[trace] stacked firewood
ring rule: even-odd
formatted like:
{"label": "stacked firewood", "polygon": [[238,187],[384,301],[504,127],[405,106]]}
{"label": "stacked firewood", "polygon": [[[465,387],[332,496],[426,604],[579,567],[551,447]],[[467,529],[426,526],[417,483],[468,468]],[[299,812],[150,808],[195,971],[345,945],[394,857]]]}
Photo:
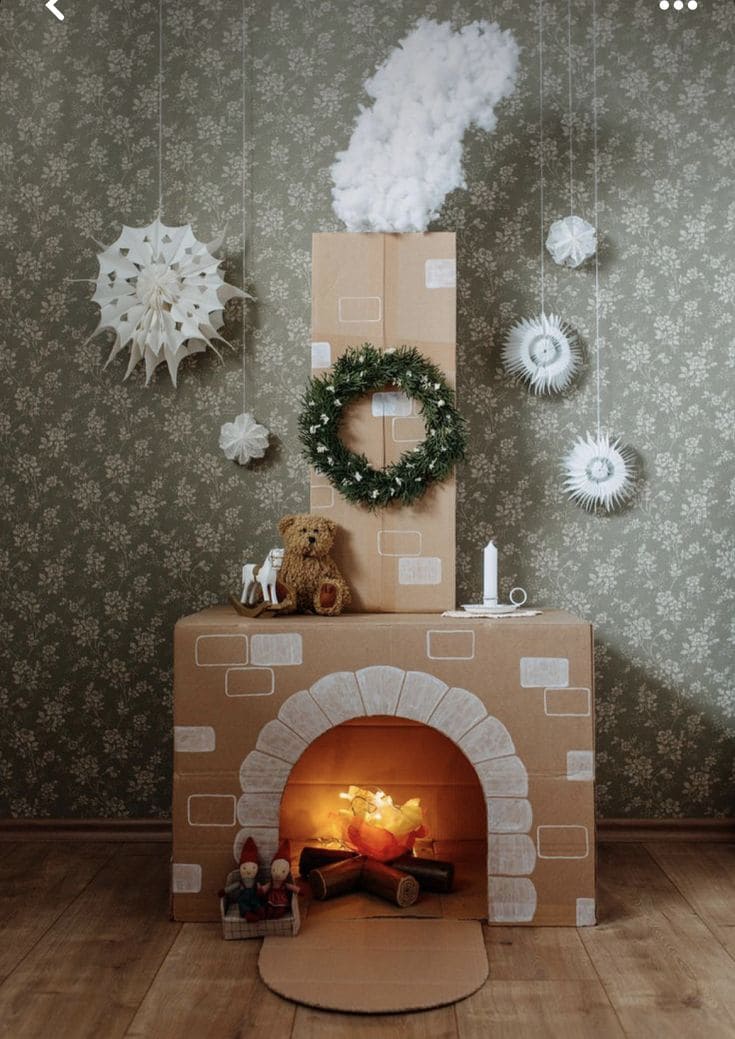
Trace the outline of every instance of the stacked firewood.
{"label": "stacked firewood", "polygon": [[454,867],[452,863],[407,854],[387,863],[350,851],[307,846],[302,850],[299,862],[300,875],[307,878],[315,898],[322,900],[361,890],[377,895],[402,908],[410,907],[416,902],[421,891],[446,893],[452,890]]}

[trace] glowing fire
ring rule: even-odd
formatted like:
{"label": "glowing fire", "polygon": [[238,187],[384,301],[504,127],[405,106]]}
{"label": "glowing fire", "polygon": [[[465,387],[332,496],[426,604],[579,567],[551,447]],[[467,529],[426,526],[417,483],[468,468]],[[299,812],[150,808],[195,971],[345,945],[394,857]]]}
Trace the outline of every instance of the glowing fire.
{"label": "glowing fire", "polygon": [[374,792],[351,785],[347,792],[341,792],[338,797],[349,802],[349,808],[341,809],[339,813],[343,821],[345,841],[360,853],[385,862],[399,856],[412,849],[415,840],[427,835],[420,798],[413,798],[400,805],[396,805],[391,797],[380,789]]}

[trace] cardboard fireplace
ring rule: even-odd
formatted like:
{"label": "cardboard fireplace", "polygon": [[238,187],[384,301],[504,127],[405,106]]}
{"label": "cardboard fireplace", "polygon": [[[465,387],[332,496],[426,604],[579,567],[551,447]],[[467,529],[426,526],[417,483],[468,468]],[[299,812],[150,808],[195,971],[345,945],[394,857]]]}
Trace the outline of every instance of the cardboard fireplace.
{"label": "cardboard fireplace", "polygon": [[[333,837],[340,792],[351,786],[385,790],[398,803],[420,797],[437,860],[445,847],[470,848],[480,895],[460,880],[456,894],[437,904],[436,914],[508,924],[589,925],[595,922],[593,650],[591,626],[563,612],[546,610],[534,617],[489,620],[440,616],[455,605],[455,486],[453,478],[431,489],[415,506],[373,512],[346,502],[322,476],[311,475],[311,509],[333,518],[340,528],[333,555],[353,592],[353,612],[336,618],[301,616],[248,619],[228,607],[213,607],[178,622],[175,635],[175,749],[172,908],[177,920],[218,919],[217,892],[238,860],[243,841],[252,834],[266,863],[283,837],[297,846]],[[329,234],[313,236],[312,370],[325,372],[346,348],[368,342],[379,348],[416,346],[455,380],[455,235],[443,234]],[[372,465],[384,467],[423,438],[423,423],[409,398],[387,386],[347,410],[339,432],[350,448],[366,452]],[[418,912],[432,916],[432,903],[422,898]]]}
{"label": "cardboard fireplace", "polygon": [[[173,914],[179,920],[217,919],[217,891],[238,857],[242,841],[252,833],[266,859],[275,851],[280,835],[299,843],[329,831],[328,806],[347,782],[368,786],[376,780],[398,800],[419,794],[426,806],[431,837],[437,841],[481,840],[485,896],[477,913],[494,923],[587,925],[595,922],[594,746],[592,633],[589,625],[559,611],[545,611],[537,617],[496,622],[425,615],[381,614],[248,620],[223,605],[180,620],[175,633],[175,737]],[[365,757],[373,729],[374,764]],[[313,764],[320,744],[324,749],[321,770]],[[398,739],[385,742],[392,728]]]}

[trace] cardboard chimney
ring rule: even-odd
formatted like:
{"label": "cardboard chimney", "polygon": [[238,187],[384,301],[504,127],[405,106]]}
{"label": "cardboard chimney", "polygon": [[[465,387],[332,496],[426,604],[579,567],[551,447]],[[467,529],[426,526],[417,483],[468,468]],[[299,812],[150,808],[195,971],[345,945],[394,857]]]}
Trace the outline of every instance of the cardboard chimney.
{"label": "cardboard chimney", "polygon": [[[311,373],[323,375],[347,348],[369,343],[379,348],[414,346],[444,371],[451,386],[455,383],[456,333],[455,234],[445,232],[421,234],[337,233],[313,235]],[[432,488],[412,507],[393,507],[376,513],[344,500],[322,474],[311,473],[310,508],[335,520],[341,529],[334,556],[342,572],[350,576],[354,612],[437,612],[454,607],[456,486],[454,477]],[[341,433],[346,446],[364,452],[376,468],[390,464],[424,439],[424,424],[413,401],[387,387],[354,404],[344,416]]]}

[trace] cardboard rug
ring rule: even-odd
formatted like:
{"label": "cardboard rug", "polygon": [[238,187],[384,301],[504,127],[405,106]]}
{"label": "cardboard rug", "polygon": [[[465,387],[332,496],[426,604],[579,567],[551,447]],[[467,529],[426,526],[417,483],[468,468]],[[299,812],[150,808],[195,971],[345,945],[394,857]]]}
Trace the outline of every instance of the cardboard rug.
{"label": "cardboard rug", "polygon": [[446,919],[396,919],[308,920],[297,938],[266,937],[258,959],[261,978],[271,990],[290,1000],[319,1008],[346,1012],[381,1013],[426,1009],[455,1002],[475,992],[487,980],[489,969],[481,924],[477,921]]}

